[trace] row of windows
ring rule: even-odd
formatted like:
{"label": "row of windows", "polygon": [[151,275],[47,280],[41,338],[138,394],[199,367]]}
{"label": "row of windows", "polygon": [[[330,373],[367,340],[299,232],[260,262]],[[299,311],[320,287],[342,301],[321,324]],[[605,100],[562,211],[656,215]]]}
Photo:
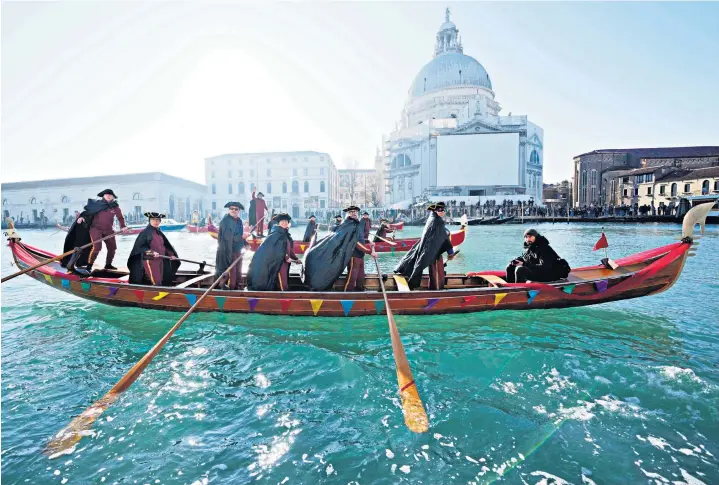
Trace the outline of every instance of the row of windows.
{"label": "row of windows", "polygon": [[[709,193],[710,185],[710,181],[705,179],[702,183],[702,194],[705,195]],[[670,187],[670,197],[676,197],[678,193],[678,183],[672,183]],[[666,196],[667,185],[659,185],[659,196]],[[691,193],[691,183],[685,183],[683,189],[683,193],[687,194]],[[714,181],[713,188],[714,191],[719,191],[719,180]],[[653,191],[652,186],[648,186],[646,192],[646,196],[651,196]],[[633,192],[634,196],[639,196],[639,188],[635,187]],[[629,189],[623,189],[623,194],[626,198],[629,193]]]}
{"label": "row of windows", "polygon": [[[303,171],[303,176],[309,176],[309,169],[305,168],[301,170]],[[238,174],[239,179],[244,177],[244,171],[239,169]],[[298,176],[298,169],[293,167],[292,176]],[[249,170],[249,177],[252,178],[256,175],[254,170]],[[319,170],[319,175],[325,175],[325,170],[322,166]],[[271,178],[271,169],[266,169],[266,176]],[[227,175],[228,178],[233,178],[233,172],[228,170]],[[211,171],[211,178],[216,178],[215,171]]]}
{"label": "row of windows", "polygon": [[[61,196],[61,204],[68,204],[72,202],[71,198],[68,196]],[[139,193],[133,193],[132,200],[142,200],[142,195]],[[29,200],[29,204],[37,204],[37,198],[32,196]],[[2,205],[8,205],[10,201],[6,198],[2,200]]]}
{"label": "row of windows", "polygon": [[[306,210],[307,209],[312,209],[315,207],[313,202],[306,201],[304,205]],[[322,210],[326,208],[326,201],[324,200],[320,200],[319,202],[319,206]],[[217,203],[216,201],[212,201],[212,209],[213,211],[217,210]],[[293,204],[293,208],[299,208],[299,204]]]}
{"label": "row of windows", "polygon": [[[291,185],[292,193],[299,193],[299,181],[292,181]],[[244,182],[238,183],[237,192],[239,194],[245,194],[245,186]],[[305,181],[303,185],[304,193],[310,193],[310,185],[308,181]],[[267,194],[272,194],[272,183],[268,182],[266,185],[266,190]],[[288,193],[288,186],[287,182],[282,182],[282,193]],[[320,181],[320,192],[323,193],[326,191],[326,186],[324,181]],[[233,184],[229,183],[228,185],[227,194],[233,194]],[[250,192],[254,192],[257,186],[253,183],[250,183]],[[217,192],[216,184],[212,184],[212,194],[216,194]]]}
{"label": "row of windows", "polygon": [[[302,162],[309,162],[309,157],[303,157]],[[290,159],[291,162],[297,162],[298,160],[295,156]],[[255,159],[250,158],[250,159],[246,160],[250,163],[255,163]],[[267,157],[265,160],[266,163],[271,163],[272,159]],[[287,162],[288,158],[285,157],[281,158],[281,162]],[[239,159],[238,164],[242,165],[245,160]],[[324,161],[325,157],[323,156],[319,156],[320,161]],[[227,160],[227,164],[230,165],[232,164],[233,160]],[[211,160],[211,165],[214,166],[215,164],[215,160]],[[259,162],[259,159],[256,161]]]}

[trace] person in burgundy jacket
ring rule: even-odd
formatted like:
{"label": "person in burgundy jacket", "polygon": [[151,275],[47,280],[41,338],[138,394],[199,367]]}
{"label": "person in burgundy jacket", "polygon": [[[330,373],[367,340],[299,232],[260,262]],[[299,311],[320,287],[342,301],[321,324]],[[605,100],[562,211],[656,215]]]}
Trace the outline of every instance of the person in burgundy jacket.
{"label": "person in burgundy jacket", "polygon": [[369,236],[371,228],[371,222],[368,211],[364,211],[361,218],[360,222],[363,232],[364,242],[367,243],[369,242]]}
{"label": "person in burgundy jacket", "polygon": [[[161,219],[167,216],[156,212],[148,212],[143,215],[149,218],[149,224],[138,236],[128,259],[127,265],[130,272],[129,283],[134,284],[150,284],[156,286],[170,286],[181,263],[177,259],[177,253],[165,235],[160,229]],[[170,261],[160,256],[171,257]]]}
{"label": "person in burgundy jacket", "polygon": [[261,191],[256,197],[254,190],[252,193],[252,200],[254,201],[255,215],[257,222],[257,229],[256,234],[260,237],[264,237],[264,230],[265,222],[270,222],[263,218],[268,210],[266,203],[264,200],[264,195]]}
{"label": "person in burgundy jacket", "polygon": [[[97,195],[103,199],[94,201],[89,200],[82,214],[76,221],[79,225],[85,223],[89,228],[90,241],[96,241],[115,232],[113,228],[114,219],[117,218],[120,224],[121,229],[125,232],[127,228],[125,220],[121,210],[116,200],[117,197],[111,189],[106,189]],[[115,238],[111,237],[104,241],[107,251],[105,269],[116,270],[117,268],[112,265],[117,246]],[[87,269],[91,271],[92,267],[102,248],[102,243],[93,244],[88,260]]]}

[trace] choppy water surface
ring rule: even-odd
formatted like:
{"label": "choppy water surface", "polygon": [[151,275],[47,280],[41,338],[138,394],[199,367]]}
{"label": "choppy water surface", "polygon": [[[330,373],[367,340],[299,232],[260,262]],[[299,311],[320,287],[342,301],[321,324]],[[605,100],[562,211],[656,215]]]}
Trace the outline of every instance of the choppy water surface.
{"label": "choppy water surface", "polygon": [[[297,483],[485,483],[534,484],[719,483],[719,328],[718,277],[719,229],[711,226],[675,287],[658,296],[575,309],[419,317],[397,316],[399,329],[430,419],[430,432],[418,436],[405,429],[396,391],[397,383],[385,316],[342,319],[199,314],[189,319],[130,390],[94,425],[95,437],[84,439],[74,453],[51,461],[41,453],[46,440],[107,390],[173,325],[180,314],[116,308],[80,300],[23,276],[2,285],[2,483],[116,484]],[[500,268],[521,252],[522,226],[473,227],[458,257],[447,268],[454,271]],[[590,252],[600,227],[591,225],[546,224],[538,227],[573,266],[596,263],[604,254]],[[606,228],[613,258],[675,241],[680,226],[631,225]],[[216,243],[205,234],[170,233],[169,237],[183,257],[212,259]],[[20,231],[26,242],[59,252],[63,233]],[[7,246],[2,249],[2,275],[15,271]],[[123,263],[134,239],[123,237],[116,261]],[[389,271],[400,255],[382,254],[381,266]],[[419,227],[400,233],[405,237],[419,233]]]}

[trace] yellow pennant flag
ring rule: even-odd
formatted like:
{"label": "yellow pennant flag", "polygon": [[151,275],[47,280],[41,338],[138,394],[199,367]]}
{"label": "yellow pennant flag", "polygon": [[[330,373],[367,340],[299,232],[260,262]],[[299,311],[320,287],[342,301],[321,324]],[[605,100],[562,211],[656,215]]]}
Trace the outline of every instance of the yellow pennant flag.
{"label": "yellow pennant flag", "polygon": [[507,293],[498,293],[494,295],[495,297],[494,304],[495,306],[504,299],[507,295]]}
{"label": "yellow pennant flag", "polygon": [[159,292],[157,296],[153,297],[153,300],[160,300],[162,299],[170,293],[168,292]]}
{"label": "yellow pennant flag", "polygon": [[44,274],[44,277],[49,284],[52,285],[53,285],[53,281],[52,277],[46,274]]}
{"label": "yellow pennant flag", "polygon": [[306,245],[302,244],[301,243],[300,247],[303,252],[304,252]]}
{"label": "yellow pennant flag", "polygon": [[321,307],[323,303],[323,300],[310,300],[311,305],[315,316],[316,316]]}

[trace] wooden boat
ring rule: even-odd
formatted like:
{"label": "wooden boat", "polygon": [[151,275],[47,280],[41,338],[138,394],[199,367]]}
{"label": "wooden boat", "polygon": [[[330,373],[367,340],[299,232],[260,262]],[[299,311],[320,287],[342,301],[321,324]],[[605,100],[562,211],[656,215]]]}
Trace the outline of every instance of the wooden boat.
{"label": "wooden boat", "polygon": [[[375,251],[379,253],[390,252],[405,252],[410,250],[415,243],[419,241],[419,237],[416,238],[394,239],[395,246],[387,242],[379,242],[375,243]],[[453,247],[457,247],[463,243],[466,237],[466,226],[462,226],[460,230],[451,232],[450,237]],[[294,241],[293,248],[296,255],[302,255],[310,244],[301,241]],[[247,240],[250,250],[256,251],[262,243],[263,239],[252,238]],[[217,239],[217,232],[209,232],[210,236]],[[370,234],[371,238],[374,235]]]}
{"label": "wooden boat", "polygon": [[[446,275],[446,290],[428,291],[428,278],[424,275],[420,289],[408,292],[401,279],[391,274],[385,281],[393,313],[418,315],[507,310],[527,310],[583,306],[656,294],[670,288],[680,275],[693,243],[694,224],[700,223],[703,231],[706,217],[713,204],[704,204],[693,209],[684,217],[681,241],[619,259],[615,270],[599,265],[574,269],[565,280],[549,283],[507,283],[502,280],[503,271],[488,271]],[[212,290],[195,311],[332,317],[378,315],[384,312],[384,303],[377,274],[369,274],[366,280],[366,292],[343,292],[344,276],[339,279],[330,291],[307,292],[298,276],[290,276],[290,291],[270,292]],[[34,279],[53,288],[89,300],[110,305],[183,312],[193,305],[211,283],[213,275],[180,272],[172,286],[162,287],[129,284],[127,272],[96,269],[86,279],[69,273],[57,263],[51,263],[28,273]],[[52,256],[49,252],[24,244],[14,228],[6,233],[17,268],[23,269]]]}
{"label": "wooden boat", "polygon": [[208,222],[206,226],[199,226],[195,224],[192,224],[188,222],[186,226],[187,230],[192,233],[204,233],[209,232],[209,228],[212,227],[213,229],[217,229],[212,225],[212,221],[211,217],[208,217]]}
{"label": "wooden boat", "polygon": [[[397,223],[391,223],[389,224],[390,228],[397,231],[402,230],[403,230],[404,226],[404,221]],[[379,229],[379,225],[373,225],[372,224],[371,229]]]}

